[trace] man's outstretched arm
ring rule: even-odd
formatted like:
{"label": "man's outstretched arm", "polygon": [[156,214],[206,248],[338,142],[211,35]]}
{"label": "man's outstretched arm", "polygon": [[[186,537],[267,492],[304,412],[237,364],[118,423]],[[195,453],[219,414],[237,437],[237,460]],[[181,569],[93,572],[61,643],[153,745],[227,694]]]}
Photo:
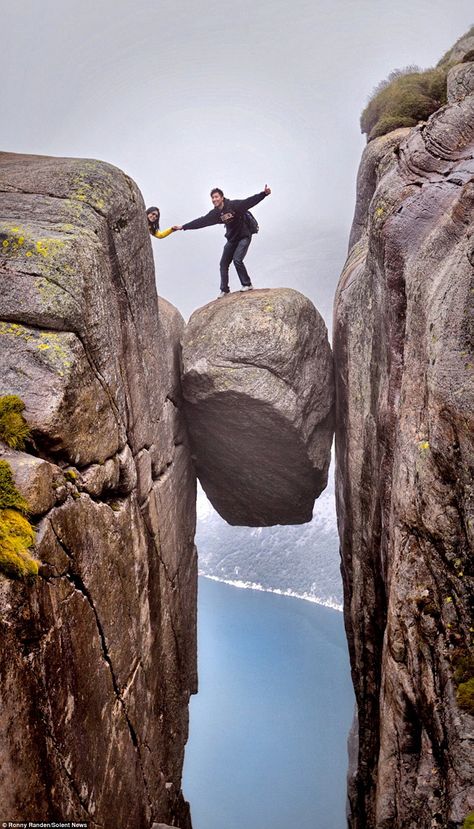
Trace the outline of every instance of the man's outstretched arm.
{"label": "man's outstretched arm", "polygon": [[220,223],[220,216],[218,212],[214,209],[204,216],[198,218],[187,223],[183,225],[181,229],[185,230],[192,229],[198,229],[214,225]]}
{"label": "man's outstretched arm", "polygon": [[244,211],[248,210],[253,207],[261,201],[267,196],[271,194],[271,189],[266,184],[264,190],[260,193],[241,200],[232,200],[232,206],[236,209],[240,211]]}

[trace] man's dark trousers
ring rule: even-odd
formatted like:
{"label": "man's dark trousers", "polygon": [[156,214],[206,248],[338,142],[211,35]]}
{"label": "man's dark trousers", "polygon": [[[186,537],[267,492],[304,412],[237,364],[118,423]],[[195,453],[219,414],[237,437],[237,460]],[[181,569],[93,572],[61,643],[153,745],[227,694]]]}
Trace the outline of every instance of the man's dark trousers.
{"label": "man's dark trousers", "polygon": [[227,241],[224,247],[222,257],[220,263],[220,269],[221,279],[220,290],[226,293],[229,292],[229,267],[232,261],[234,264],[242,286],[247,286],[251,285],[251,280],[244,264],[243,260],[248,250],[251,240],[251,236],[247,236],[237,241]]}

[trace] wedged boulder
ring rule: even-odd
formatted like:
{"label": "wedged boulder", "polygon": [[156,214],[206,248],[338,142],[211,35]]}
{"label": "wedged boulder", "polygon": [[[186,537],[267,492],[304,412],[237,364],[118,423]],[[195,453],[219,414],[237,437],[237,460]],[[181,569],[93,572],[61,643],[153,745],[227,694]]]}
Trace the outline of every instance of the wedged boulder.
{"label": "wedged boulder", "polygon": [[314,501],[326,486],[333,432],[334,389],[332,356],[323,319],[307,297],[292,289],[272,289],[233,294],[199,309],[192,315],[183,335],[183,391],[186,417],[197,474],[208,497],[220,515],[232,525],[263,526],[304,523],[311,519]]}

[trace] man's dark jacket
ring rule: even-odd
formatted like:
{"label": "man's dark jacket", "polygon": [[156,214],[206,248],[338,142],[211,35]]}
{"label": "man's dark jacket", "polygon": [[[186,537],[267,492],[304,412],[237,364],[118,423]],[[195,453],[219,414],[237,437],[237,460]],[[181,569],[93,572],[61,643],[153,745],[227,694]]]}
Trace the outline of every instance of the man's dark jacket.
{"label": "man's dark jacket", "polygon": [[242,200],[234,200],[224,199],[224,203],[222,208],[215,207],[206,215],[189,222],[183,225],[183,230],[202,228],[224,222],[222,216],[228,213],[232,213],[232,219],[225,221],[226,228],[225,235],[228,241],[232,242],[236,242],[243,238],[250,237],[251,232],[245,220],[245,212],[256,205],[265,198],[266,194],[263,190],[262,192]]}

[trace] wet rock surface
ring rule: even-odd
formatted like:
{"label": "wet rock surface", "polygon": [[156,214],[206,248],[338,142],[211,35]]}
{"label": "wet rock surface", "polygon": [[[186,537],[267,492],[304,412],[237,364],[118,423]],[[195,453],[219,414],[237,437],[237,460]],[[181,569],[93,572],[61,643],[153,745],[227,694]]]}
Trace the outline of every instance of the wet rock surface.
{"label": "wet rock surface", "polygon": [[17,394],[24,400],[33,438],[22,453],[3,448],[1,457],[10,461],[17,486],[29,501],[38,534],[34,554],[41,562],[40,577],[32,583],[14,582],[0,576],[0,626],[2,641],[0,660],[0,800],[9,820],[88,820],[91,826],[136,829],[161,821],[190,829],[189,810],[181,792],[181,771],[188,726],[188,699],[196,689],[196,618],[195,481],[179,397],[179,341],[184,320],[167,302],[158,308],[150,243],[141,196],[133,181],[112,166],[94,161],[0,154],[0,394]]}
{"label": "wet rock surface", "polygon": [[[361,165],[358,200],[349,256],[335,296],[334,345],[337,391],[336,488],[345,596],[345,617],[357,702],[357,726],[351,745],[358,755],[349,783],[351,829],[459,827],[474,804],[474,712],[459,704],[457,666],[472,653],[474,411],[474,252],[474,94],[463,82],[463,94],[433,115],[425,125],[384,136],[369,143]],[[452,76],[470,74],[469,63]]]}
{"label": "wet rock surface", "polygon": [[311,520],[314,501],[326,485],[333,431],[334,390],[332,356],[324,322],[310,301],[298,292],[288,289],[272,289],[233,294],[197,310],[186,327],[183,339],[183,391],[186,417],[198,476],[207,495],[220,515],[231,524],[253,526],[302,523]]}

